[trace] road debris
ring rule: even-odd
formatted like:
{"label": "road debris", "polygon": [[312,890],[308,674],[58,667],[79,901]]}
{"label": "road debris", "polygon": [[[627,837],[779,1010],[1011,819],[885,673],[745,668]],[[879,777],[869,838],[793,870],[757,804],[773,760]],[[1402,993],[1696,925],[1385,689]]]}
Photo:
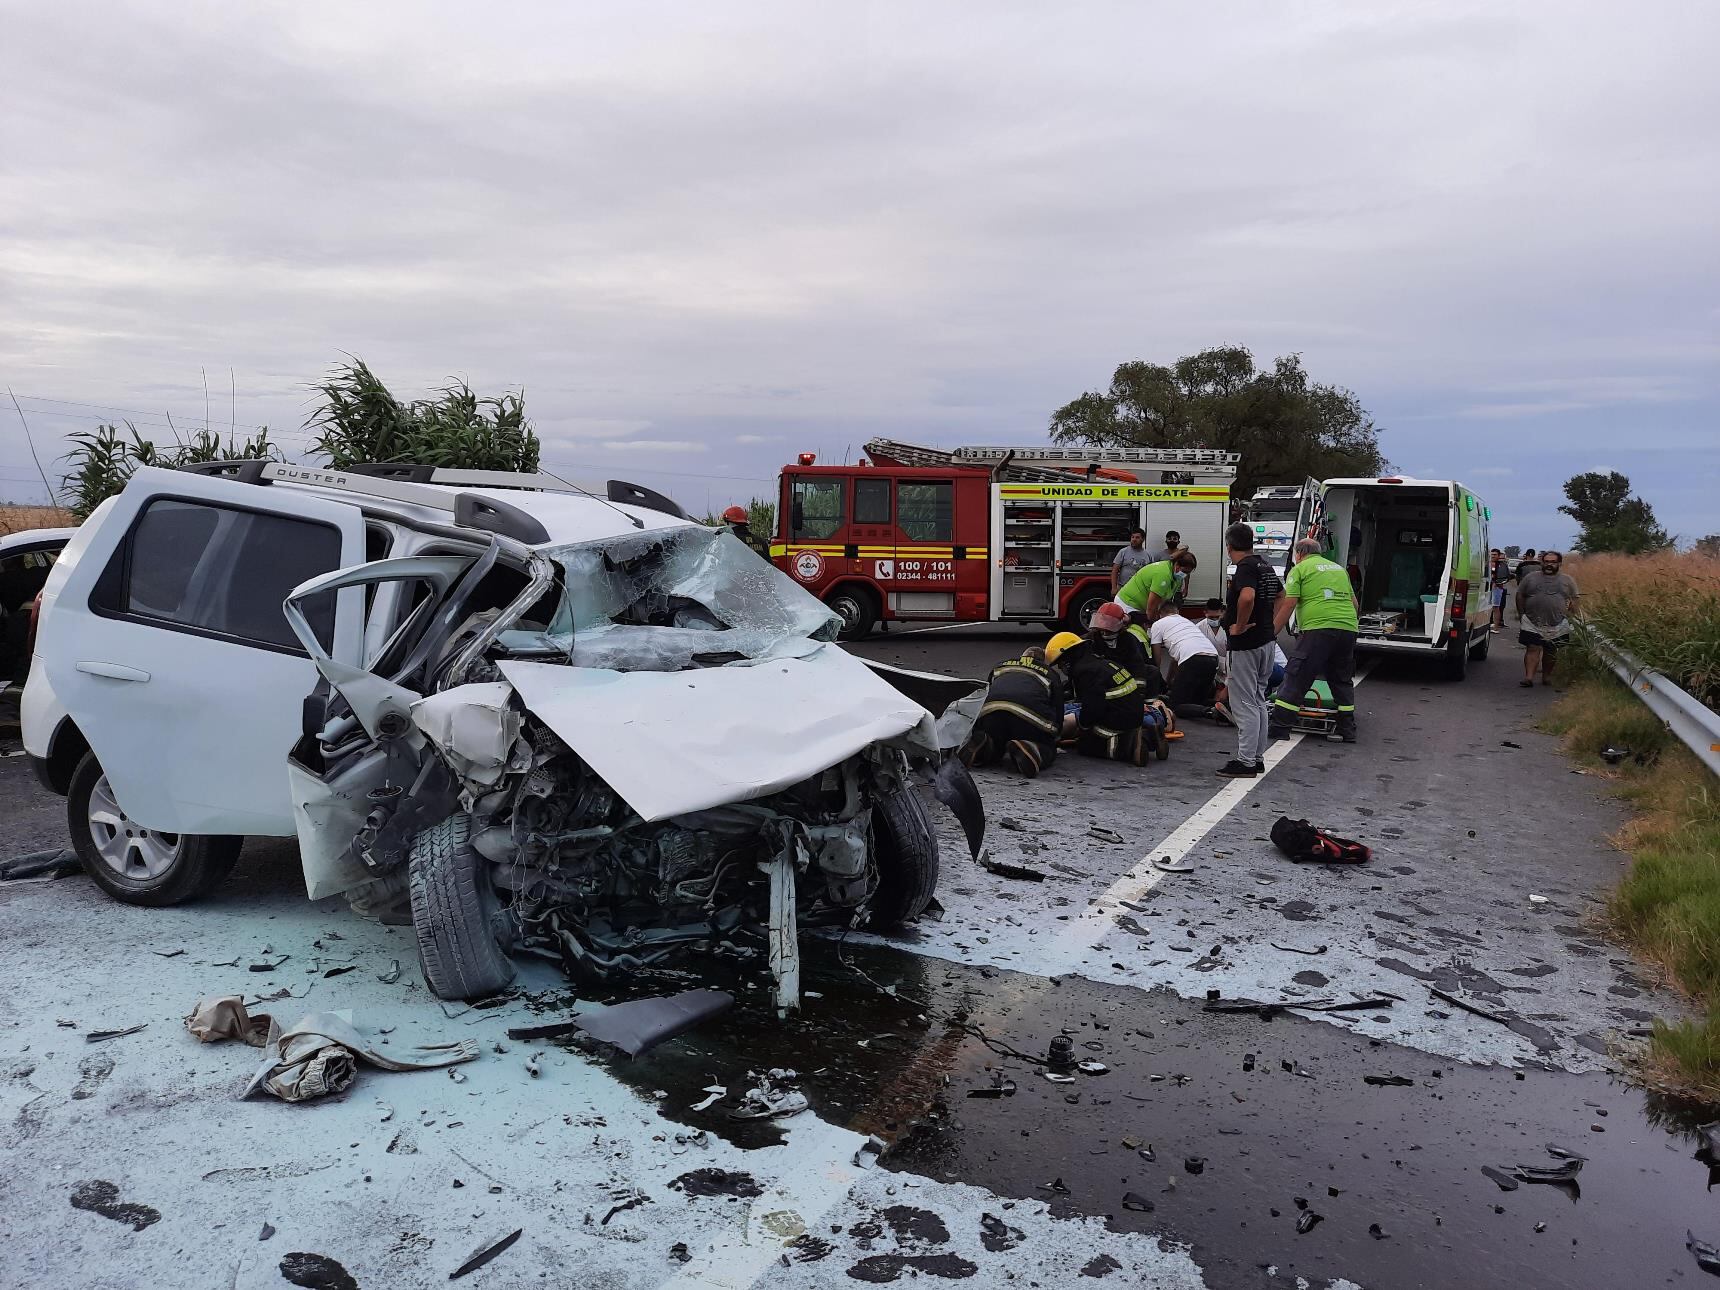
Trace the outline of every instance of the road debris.
{"label": "road debris", "polygon": [[1379,1087],[1414,1087],[1414,1079],[1393,1074],[1394,1075],[1367,1075],[1363,1077],[1366,1084]]}
{"label": "road debris", "polygon": [[749,1072],[749,1077],[756,1078],[758,1083],[743,1094],[739,1106],[730,1112],[730,1118],[737,1120],[754,1120],[792,1116],[808,1109],[808,1101],[804,1094],[791,1086],[799,1077],[793,1069],[773,1068],[763,1073]]}
{"label": "road debris", "polygon": [[1093,1060],[1079,1062],[1076,1068],[1082,1073],[1091,1076],[1107,1074],[1110,1069],[1105,1063]]}
{"label": "road debris", "polygon": [[267,1013],[250,1016],[240,996],[232,995],[199,1000],[183,1021],[190,1034],[201,1042],[209,1043],[238,1038],[250,1046],[262,1048],[268,1042],[272,1019]]}
{"label": "road debris", "polygon": [[970,1098],[982,1098],[991,1099],[1014,1096],[1017,1090],[1017,1086],[1014,1080],[996,1076],[992,1085],[982,1088],[968,1090],[966,1096]]}
{"label": "road debris", "polygon": [[47,878],[56,879],[82,872],[82,865],[75,851],[68,849],[59,849],[34,852],[15,857],[0,864],[0,881],[19,880],[33,878]]}
{"label": "road debris", "polygon": [[1695,1259],[1699,1268],[1711,1275],[1720,1276],[1720,1251],[1714,1245],[1696,1238],[1693,1232],[1687,1229],[1686,1246]]}
{"label": "road debris", "polygon": [[1195,866],[1191,864],[1178,864],[1173,862],[1168,855],[1152,859],[1150,862],[1153,868],[1163,873],[1191,873],[1195,871]]}
{"label": "road debris", "polygon": [[1076,1082],[1074,1076],[1052,1070],[1047,1070],[1042,1074],[1047,1081],[1059,1084],[1072,1084]]}
{"label": "road debris", "polygon": [[1528,898],[1532,904],[1545,904],[1549,903],[1549,898],[1545,896],[1537,894],[1530,894]]}
{"label": "road debris", "polygon": [[1518,1180],[1510,1174],[1496,1167],[1490,1165],[1481,1167],[1480,1172],[1495,1183],[1502,1191],[1509,1192],[1517,1190],[1519,1186]]}
{"label": "road debris", "polygon": [[978,861],[985,870],[997,876],[1026,881],[1043,882],[1048,877],[1044,872],[1028,867],[993,859],[988,855],[982,855]]}
{"label": "road debris", "polygon": [[1132,1211],[1147,1213],[1153,1212],[1155,1208],[1154,1202],[1136,1192],[1129,1191],[1124,1193],[1122,1200],[1123,1207]]}
{"label": "road debris", "polygon": [[146,1022],[126,1028],[89,1031],[84,1037],[87,1042],[101,1042],[137,1033],[146,1028],[150,1024]]}
{"label": "road debris", "polygon": [[708,1109],[727,1095],[727,1087],[711,1084],[700,1090],[708,1095],[688,1108],[693,1111],[702,1111]]}
{"label": "road debris", "polygon": [[1311,956],[1315,956],[1326,953],[1329,947],[1324,943],[1312,949],[1286,945],[1275,942],[1270,942],[1271,947],[1282,951]]}
{"label": "road debris", "polygon": [[1282,816],[1271,826],[1270,840],[1286,857],[1298,863],[1363,864],[1372,858],[1372,851],[1366,845],[1320,830],[1305,820],[1295,820]]}
{"label": "road debris", "polygon": [[150,951],[159,957],[168,958],[172,958],[184,955],[187,952],[182,948],[176,948],[168,951],[154,950]]}
{"label": "road debris", "polygon": [[1090,824],[1087,835],[1101,841],[1121,846],[1126,840],[1121,834],[1113,830],[1094,823]]}
{"label": "road debris", "polygon": [[392,984],[398,982],[402,974],[402,969],[399,959],[393,959],[391,968],[387,972],[377,975],[378,982],[385,984]]}
{"label": "road debris", "polygon": [[875,1166],[887,1149],[888,1144],[876,1135],[870,1135],[864,1143],[856,1150],[853,1160],[855,1166],[864,1169],[869,1169]]}
{"label": "road debris", "polygon": [[[598,1041],[615,1047],[630,1057],[636,1057],[707,1021],[724,1014],[733,1006],[734,997],[724,990],[694,989],[667,996],[636,1000],[600,1008],[579,1015],[572,1023],[573,1027]],[[510,1038],[544,1037],[542,1027],[507,1032]]]}
{"label": "road debris", "polygon": [[476,1252],[464,1263],[449,1276],[449,1280],[456,1280],[484,1266],[504,1252],[517,1242],[523,1234],[523,1228],[514,1231]]}

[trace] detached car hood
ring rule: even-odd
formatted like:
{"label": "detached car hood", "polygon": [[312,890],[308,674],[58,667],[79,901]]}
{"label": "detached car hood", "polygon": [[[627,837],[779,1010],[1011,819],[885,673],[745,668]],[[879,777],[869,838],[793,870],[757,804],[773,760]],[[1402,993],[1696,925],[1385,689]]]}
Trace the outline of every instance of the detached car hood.
{"label": "detached car hood", "polygon": [[885,742],[937,755],[938,741],[933,715],[836,645],[823,644],[806,654],[689,671],[621,671],[504,659],[499,667],[526,707],[580,756],[647,822],[773,794],[813,776],[876,743]]}

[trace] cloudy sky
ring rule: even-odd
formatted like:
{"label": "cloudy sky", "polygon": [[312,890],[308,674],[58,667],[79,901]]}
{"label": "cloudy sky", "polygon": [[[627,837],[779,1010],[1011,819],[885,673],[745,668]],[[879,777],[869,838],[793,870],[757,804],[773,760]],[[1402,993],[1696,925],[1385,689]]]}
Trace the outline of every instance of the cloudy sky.
{"label": "cloudy sky", "polygon": [[[839,460],[876,434],[934,443],[1036,441],[1051,410],[1133,358],[1166,361],[1211,344],[1244,343],[1262,360],[1296,350],[1316,378],[1352,387],[1383,427],[1386,454],[1404,472],[1469,481],[1494,505],[1496,541],[1565,543],[1559,484],[1578,469],[1619,468],[1686,539],[1720,529],[1720,5],[1702,3],[1066,5],[249,4],[53,5],[5,0],[0,18],[0,379],[17,393],[45,456],[62,452],[64,433],[123,416],[150,432],[203,423],[205,371],[213,424],[271,425],[290,452],[304,449],[309,383],[344,351],[363,356],[401,394],[463,376],[482,391],[522,385],[550,463],[590,479],[634,477],[701,509],[761,492],[795,451]],[[10,404],[0,428],[0,497],[41,497]]]}

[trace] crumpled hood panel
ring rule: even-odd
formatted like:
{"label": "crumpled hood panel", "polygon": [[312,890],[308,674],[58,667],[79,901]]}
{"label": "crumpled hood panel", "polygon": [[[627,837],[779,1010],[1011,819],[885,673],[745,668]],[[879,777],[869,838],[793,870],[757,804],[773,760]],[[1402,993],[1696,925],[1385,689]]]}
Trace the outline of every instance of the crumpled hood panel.
{"label": "crumpled hood panel", "polygon": [[530,710],[587,762],[644,820],[653,821],[779,792],[879,742],[905,743],[934,754],[938,747],[933,716],[837,646],[825,645],[806,656],[680,672],[626,672],[523,661],[502,661],[499,668]]}

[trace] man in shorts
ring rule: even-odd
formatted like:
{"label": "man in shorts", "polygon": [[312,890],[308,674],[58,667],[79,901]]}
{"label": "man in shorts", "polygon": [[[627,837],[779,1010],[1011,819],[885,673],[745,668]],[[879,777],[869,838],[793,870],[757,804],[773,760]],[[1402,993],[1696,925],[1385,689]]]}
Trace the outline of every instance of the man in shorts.
{"label": "man in shorts", "polygon": [[1562,572],[1562,556],[1558,551],[1547,550],[1540,552],[1538,568],[1520,573],[1514,602],[1520,619],[1519,641],[1525,647],[1525,672],[1519,686],[1531,688],[1538,668],[1543,685],[1550,685],[1557,652],[1568,639],[1571,631],[1570,619],[1578,603],[1580,593],[1574,579]]}

